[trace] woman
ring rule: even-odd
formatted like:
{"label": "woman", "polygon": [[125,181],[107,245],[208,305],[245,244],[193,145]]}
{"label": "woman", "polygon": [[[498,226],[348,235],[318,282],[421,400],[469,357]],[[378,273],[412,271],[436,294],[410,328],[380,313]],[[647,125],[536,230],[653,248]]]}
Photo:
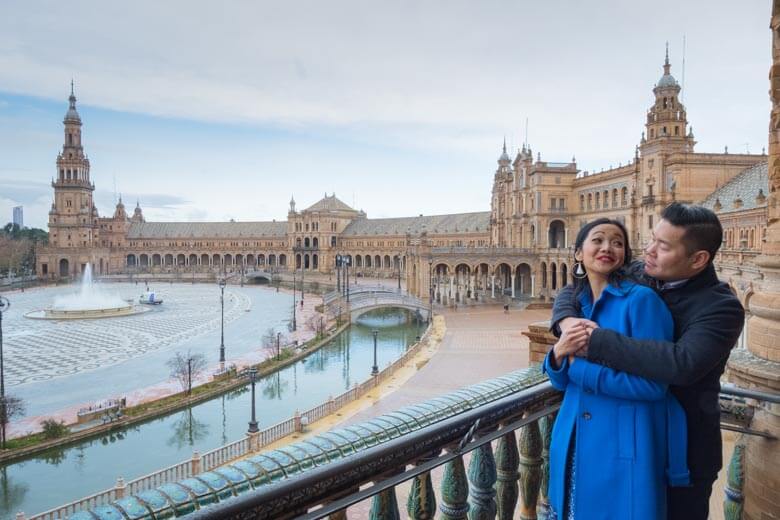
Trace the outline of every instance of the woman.
{"label": "woman", "polygon": [[[572,356],[587,340],[589,331],[580,325],[565,332],[545,359],[544,368],[554,386],[566,392],[553,429],[550,456],[549,496],[555,519],[662,519],[666,517],[666,485],[688,485],[686,461],[686,428],[684,411],[663,384],[607,368]],[[623,268],[632,261],[626,228],[618,221],[602,218],[589,223],[579,231],[575,244],[575,294],[581,305],[583,315],[600,326],[635,338],[672,340],[674,321],[665,305],[652,289],[624,279]]]}

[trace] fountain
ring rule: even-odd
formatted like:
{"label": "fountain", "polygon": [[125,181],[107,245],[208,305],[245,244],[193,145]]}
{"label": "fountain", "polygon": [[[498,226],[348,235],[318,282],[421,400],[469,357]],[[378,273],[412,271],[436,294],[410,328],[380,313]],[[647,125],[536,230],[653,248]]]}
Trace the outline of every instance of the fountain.
{"label": "fountain", "polygon": [[91,264],[87,263],[83,274],[79,292],[67,295],[56,297],[53,304],[50,308],[26,313],[26,317],[36,319],[88,319],[114,317],[131,315],[145,312],[150,309],[135,305],[132,300],[128,301],[124,300],[116,293],[109,293],[93,284]]}

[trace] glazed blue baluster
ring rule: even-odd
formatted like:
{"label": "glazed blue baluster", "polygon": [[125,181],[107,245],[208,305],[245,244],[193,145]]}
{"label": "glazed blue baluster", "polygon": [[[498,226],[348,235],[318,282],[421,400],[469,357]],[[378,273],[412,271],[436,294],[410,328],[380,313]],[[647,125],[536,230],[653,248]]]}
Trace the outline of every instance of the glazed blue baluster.
{"label": "glazed blue baluster", "polygon": [[518,478],[519,456],[515,435],[513,431],[504,435],[498,440],[495,457],[496,461],[497,479],[495,486],[496,494],[497,516],[498,520],[513,520],[514,512],[519,496]]}
{"label": "glazed blue baluster", "polygon": [[383,491],[373,497],[369,518],[371,520],[400,520],[400,516],[395,493],[395,487]]}
{"label": "glazed blue baluster", "polygon": [[436,500],[431,477],[429,471],[414,478],[407,503],[407,513],[412,520],[431,520],[435,517],[436,507]]}
{"label": "glazed blue baluster", "polygon": [[442,502],[439,507],[442,513],[441,520],[466,520],[469,509],[468,498],[468,482],[462,456],[458,456],[446,464],[442,482],[442,491],[441,496]]}
{"label": "glazed blue baluster", "polygon": [[487,443],[472,451],[468,472],[469,480],[470,509],[468,515],[469,520],[494,520],[496,516],[496,507],[494,486],[497,479],[497,473],[495,461],[490,443]]}

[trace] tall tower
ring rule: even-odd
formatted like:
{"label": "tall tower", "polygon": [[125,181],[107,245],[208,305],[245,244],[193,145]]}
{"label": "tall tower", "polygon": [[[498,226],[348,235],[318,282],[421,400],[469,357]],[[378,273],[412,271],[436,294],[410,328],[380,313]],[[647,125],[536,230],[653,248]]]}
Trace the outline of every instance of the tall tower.
{"label": "tall tower", "polygon": [[641,153],[640,172],[633,195],[640,204],[637,222],[639,243],[644,243],[650,235],[661,209],[674,199],[675,181],[671,173],[667,171],[667,163],[670,155],[676,153],[693,153],[695,143],[692,131],[688,126],[686,109],[679,99],[681,87],[670,72],[669,52],[667,44],[662,76],[653,88],[654,104],[648,109],[645,127],[639,149]]}
{"label": "tall tower", "polygon": [[648,111],[646,125],[646,138],[642,143],[645,148],[663,147],[667,151],[693,152],[693,137],[687,127],[687,116],[685,108],[679,100],[681,88],[675,78],[671,75],[668,48],[667,44],[665,60],[663,67],[664,73],[653,89],[655,101]]}
{"label": "tall tower", "polygon": [[76,108],[76,99],[71,81],[71,90],[68,109],[63,120],[64,130],[64,142],[63,147],[57,158],[57,177],[52,183],[55,193],[54,200],[49,215],[50,245],[54,247],[65,248],[81,248],[90,247],[97,244],[97,212],[93,202],[94,185],[90,180],[90,163],[82,148],[81,133],[82,122]]}

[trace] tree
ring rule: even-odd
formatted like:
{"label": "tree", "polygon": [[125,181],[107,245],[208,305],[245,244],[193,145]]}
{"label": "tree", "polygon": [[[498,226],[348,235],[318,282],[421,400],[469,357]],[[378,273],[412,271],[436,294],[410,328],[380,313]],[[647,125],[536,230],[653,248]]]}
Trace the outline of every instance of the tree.
{"label": "tree", "polygon": [[277,361],[280,357],[283,347],[286,343],[286,337],[282,334],[277,332],[272,328],[268,328],[264,334],[263,334],[261,342],[263,351],[266,353],[266,358],[276,357]]}
{"label": "tree", "polygon": [[0,447],[5,448],[6,446],[6,427],[12,418],[24,415],[25,411],[25,403],[21,398],[11,395],[6,395],[0,398]]}
{"label": "tree", "polygon": [[52,418],[42,421],[42,428],[43,434],[46,439],[53,439],[62,437],[70,431],[63,421],[58,421]]}
{"label": "tree", "polygon": [[42,229],[32,228],[19,228],[17,224],[7,223],[0,231],[0,272],[7,274],[12,271],[18,273],[35,270],[36,262],[35,252],[37,247],[48,243],[48,233]]}
{"label": "tree", "polygon": [[206,357],[202,354],[192,354],[191,351],[187,351],[186,355],[179,352],[176,352],[173,358],[169,359],[166,364],[171,370],[170,375],[179,381],[183,391],[185,391],[186,395],[191,395],[192,389],[192,382],[200,376],[205,370],[207,366]]}

